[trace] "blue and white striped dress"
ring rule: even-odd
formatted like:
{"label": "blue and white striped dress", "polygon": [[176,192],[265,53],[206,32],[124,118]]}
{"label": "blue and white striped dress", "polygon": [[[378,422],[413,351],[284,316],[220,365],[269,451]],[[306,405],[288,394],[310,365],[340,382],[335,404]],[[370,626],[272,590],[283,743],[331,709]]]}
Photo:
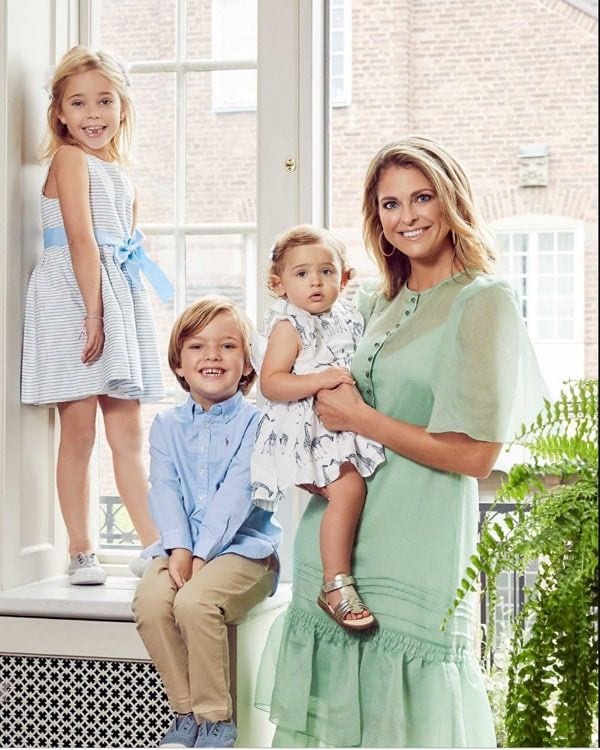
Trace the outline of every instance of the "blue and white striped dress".
{"label": "blue and white striped dress", "polygon": [[[21,399],[23,403],[41,405],[83,399],[93,395],[104,395],[147,402],[159,401],[165,396],[156,337],[156,330],[147,290],[142,282],[136,284],[114,255],[115,245],[100,245],[101,279],[105,340],[102,356],[92,364],[83,364],[80,357],[86,340],[81,336],[85,307],[72,266],[69,248],[66,241],[46,247],[30,278],[26,301],[22,368]],[[89,173],[90,201],[94,231],[124,241],[130,236],[132,224],[133,186],[119,166],[86,154]],[[56,237],[62,233],[63,221],[58,200],[41,196],[43,230],[54,230]]]}

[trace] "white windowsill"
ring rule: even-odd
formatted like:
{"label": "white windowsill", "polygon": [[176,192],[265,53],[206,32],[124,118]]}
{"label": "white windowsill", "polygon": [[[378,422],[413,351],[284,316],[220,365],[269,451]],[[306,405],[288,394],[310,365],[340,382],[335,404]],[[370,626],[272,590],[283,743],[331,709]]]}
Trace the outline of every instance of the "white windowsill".
{"label": "white windowsill", "polygon": [[[139,579],[131,576],[109,576],[105,585],[95,586],[73,586],[68,583],[66,576],[58,576],[30,584],[0,591],[0,616],[10,616],[111,621],[133,621],[131,604]],[[291,595],[291,585],[283,582],[274,595],[265,600],[249,612],[245,619],[250,619],[287,603]]]}

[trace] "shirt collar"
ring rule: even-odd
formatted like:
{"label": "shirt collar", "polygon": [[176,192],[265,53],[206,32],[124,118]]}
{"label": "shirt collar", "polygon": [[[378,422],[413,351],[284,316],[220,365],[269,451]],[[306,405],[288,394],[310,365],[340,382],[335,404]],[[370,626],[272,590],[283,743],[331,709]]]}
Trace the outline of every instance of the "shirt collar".
{"label": "shirt collar", "polygon": [[185,405],[185,412],[190,422],[193,422],[196,415],[200,418],[203,416],[214,418],[222,418],[226,423],[230,421],[238,410],[244,397],[239,389],[235,394],[228,399],[212,406],[208,413],[189,395]]}

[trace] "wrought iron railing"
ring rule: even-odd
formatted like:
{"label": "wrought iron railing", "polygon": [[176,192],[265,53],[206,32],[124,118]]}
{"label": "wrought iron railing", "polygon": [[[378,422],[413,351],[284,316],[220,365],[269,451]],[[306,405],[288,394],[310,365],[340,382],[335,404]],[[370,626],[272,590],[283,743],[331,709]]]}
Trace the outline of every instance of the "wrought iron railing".
{"label": "wrought iron railing", "polygon": [[[495,632],[494,639],[488,658],[490,666],[494,664],[494,649],[505,642],[510,634],[511,623],[521,610],[526,601],[527,591],[534,583],[537,571],[537,563],[529,566],[524,574],[516,571],[502,573],[496,580],[497,599],[494,613],[490,613],[490,599],[487,590],[487,577],[485,573],[481,573],[481,586],[485,593],[481,598],[480,609],[480,619],[482,634],[481,644],[482,654],[486,651],[490,617],[494,617]],[[494,504],[493,500],[481,500],[479,504],[480,520],[480,527],[491,512],[491,518],[501,522],[503,515],[511,513],[516,509],[516,505],[512,503],[500,503]]]}

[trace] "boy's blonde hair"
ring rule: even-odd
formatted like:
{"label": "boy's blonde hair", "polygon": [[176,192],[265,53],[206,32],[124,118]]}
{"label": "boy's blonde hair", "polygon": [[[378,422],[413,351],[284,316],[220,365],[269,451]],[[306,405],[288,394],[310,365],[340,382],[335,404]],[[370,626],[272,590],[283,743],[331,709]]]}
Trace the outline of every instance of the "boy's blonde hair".
{"label": "boy's blonde hair", "polygon": [[392,299],[406,282],[410,273],[410,263],[408,257],[391,245],[382,234],[383,230],[379,215],[377,192],[381,175],[390,167],[415,167],[431,182],[440,203],[442,214],[450,229],[454,245],[455,259],[465,268],[491,274],[495,257],[493,250],[497,244],[486,229],[477,212],[470,183],[460,164],[437,141],[422,136],[411,135],[382,147],[372,160],[366,174],[363,199],[363,236],[367,249],[378,265],[383,277],[383,293],[386,298]]}
{"label": "boy's blonde hair", "polygon": [[293,227],[276,236],[274,243],[269,252],[269,264],[267,272],[267,286],[272,292],[274,284],[273,277],[280,276],[283,269],[286,254],[289,250],[299,246],[319,244],[326,246],[336,254],[340,262],[343,272],[347,272],[347,279],[352,278],[354,270],[349,267],[345,245],[327,229],[319,228],[306,224],[302,224]]}
{"label": "boy's blonde hair", "polygon": [[54,71],[49,87],[50,102],[47,112],[47,133],[40,152],[40,159],[49,160],[60,146],[75,144],[66,126],[59,119],[64,92],[70,77],[91,70],[96,70],[109,80],[115,87],[120,98],[122,119],[120,127],[109,143],[108,151],[110,160],[123,165],[127,163],[132,149],[135,116],[133,102],[128,92],[129,78],[123,63],[106,51],[93,51],[83,46],[76,46],[67,51]]}
{"label": "boy's blonde hair", "polygon": [[[175,322],[171,332],[168,350],[168,360],[170,368],[181,386],[187,393],[191,390],[183,377],[176,373],[176,369],[181,368],[181,353],[185,341],[201,331],[218,315],[222,313],[227,313],[231,314],[239,326],[242,338],[245,359],[247,364],[251,364],[250,349],[254,327],[246,315],[230,300],[224,297],[213,295],[201,298],[184,310]],[[238,387],[244,395],[248,394],[257,376],[253,368],[249,374],[242,375]]]}

